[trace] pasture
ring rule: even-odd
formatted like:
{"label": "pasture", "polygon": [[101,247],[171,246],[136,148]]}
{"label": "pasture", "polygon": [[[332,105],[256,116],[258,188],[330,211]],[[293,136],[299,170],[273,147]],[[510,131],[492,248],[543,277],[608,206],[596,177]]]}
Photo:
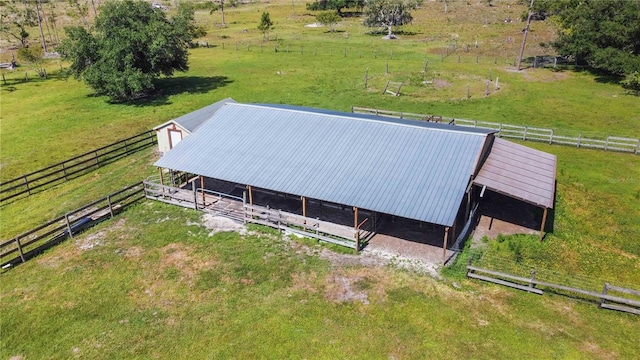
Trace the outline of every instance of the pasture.
{"label": "pasture", "polygon": [[[220,233],[210,236],[199,213],[154,203],[144,203],[29,262],[0,275],[1,357],[54,357],[131,358],[136,357],[263,358],[412,358],[424,356],[439,358],[573,358],[638,358],[633,336],[640,331],[638,317],[593,309],[593,305],[557,297],[540,297],[462,279],[456,269],[439,279],[391,267],[365,267],[334,262],[327,250],[312,243],[287,240],[264,229],[252,228],[248,234]],[[114,104],[94,95],[82,82],[62,77],[58,59],[46,64],[50,77],[23,82],[25,67],[3,72],[7,81],[0,90],[0,179],[5,180],[137,133],[228,96],[240,102],[279,103],[348,111],[351,105],[552,128],[574,135],[640,137],[640,101],[607,78],[571,69],[528,69],[515,73],[512,65],[521,41],[519,16],[525,8],[514,1],[494,1],[492,8],[480,1],[450,1],[446,15],[441,1],[427,1],[414,14],[414,23],[402,28],[397,41],[385,41],[362,26],[358,17],[345,17],[334,34],[324,27],[303,27],[316,21],[301,3],[279,0],[224,9],[228,27],[219,27],[219,12],[198,11],[196,20],[209,31],[201,41],[210,46],[191,49],[189,72],[159,81],[159,95],[131,103]],[[561,272],[640,288],[640,160],[638,156],[526,142],[529,146],[558,155],[557,198],[553,232],[539,245],[536,236],[515,236],[487,243],[486,258],[514,259],[517,251],[521,262]],[[0,207],[0,233],[3,240],[156,172],[151,165],[158,155],[150,149],[101,168],[72,181]],[[552,25],[534,21],[525,56],[551,55]],[[263,11],[269,11],[275,24],[265,43],[256,27]],[[404,82],[400,98],[381,94],[387,80]],[[455,43],[456,53],[441,56]],[[483,94],[491,77],[490,95]],[[357,294],[346,299],[335,294]],[[492,87],[498,77],[501,89]],[[368,68],[367,90],[363,78]]]}

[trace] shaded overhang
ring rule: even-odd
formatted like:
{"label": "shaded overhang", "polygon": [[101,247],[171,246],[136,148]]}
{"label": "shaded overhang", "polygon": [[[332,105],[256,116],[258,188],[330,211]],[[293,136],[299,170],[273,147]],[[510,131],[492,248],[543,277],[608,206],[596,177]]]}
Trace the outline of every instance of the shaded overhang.
{"label": "shaded overhang", "polygon": [[519,200],[544,208],[553,208],[554,204],[557,159],[555,155],[550,154],[502,139],[495,138],[487,158],[473,181],[477,185]]}

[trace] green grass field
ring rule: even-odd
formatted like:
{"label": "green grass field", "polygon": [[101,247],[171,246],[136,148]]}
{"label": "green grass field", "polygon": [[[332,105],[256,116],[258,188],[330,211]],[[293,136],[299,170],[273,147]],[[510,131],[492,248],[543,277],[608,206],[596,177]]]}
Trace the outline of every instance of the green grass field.
{"label": "green grass field", "polygon": [[[308,252],[272,233],[226,233],[209,236],[196,212],[154,203],[143,203],[27,263],[0,275],[0,357],[46,358],[171,358],[189,356],[196,358],[524,358],[623,359],[640,357],[634,334],[640,333],[639,317],[596,309],[595,305],[555,296],[537,296],[463,279],[455,268],[441,280],[394,269],[335,266],[317,256],[319,248],[312,246]],[[297,2],[293,18],[290,2],[280,0],[226,9],[227,28],[218,27],[220,13],[198,12],[197,21],[210,29],[204,40],[212,47],[191,49],[189,72],[160,81],[160,96],[126,104],[113,104],[95,95],[81,82],[60,77],[60,64],[54,59],[48,65],[49,78],[23,82],[25,68],[3,72],[8,82],[0,90],[0,179],[5,180],[142,131],[226,97],[242,102],[280,103],[349,111],[351,105],[551,128],[569,135],[640,137],[640,101],[619,86],[585,71],[534,69],[514,73],[512,64],[518,50],[523,24],[517,21],[524,8],[515,1],[496,1],[492,8],[479,1],[451,1],[446,15],[441,1],[428,1],[414,13],[414,23],[403,28],[398,41],[384,41],[362,26],[358,17],[346,18],[333,34],[325,28],[304,28],[315,19]],[[525,264],[566,274],[640,288],[640,160],[638,156],[525,142],[529,146],[558,155],[556,225],[541,245],[535,236],[514,236],[487,244],[485,259],[520,259]],[[149,149],[66,183],[0,207],[0,235],[3,240],[157,172],[151,165],[158,155]],[[551,24],[535,22],[525,56],[551,54],[552,50],[543,45],[554,37]],[[367,296],[369,305],[357,301],[337,301],[345,281]],[[276,25],[260,49],[262,35],[256,28],[262,11],[269,11]],[[401,97],[380,94],[387,80],[404,82]],[[483,96],[489,74],[499,78],[501,89]],[[459,52],[442,59],[442,50],[456,42]],[[362,81],[367,68],[369,72],[368,90]],[[472,44],[468,53],[460,49]]]}

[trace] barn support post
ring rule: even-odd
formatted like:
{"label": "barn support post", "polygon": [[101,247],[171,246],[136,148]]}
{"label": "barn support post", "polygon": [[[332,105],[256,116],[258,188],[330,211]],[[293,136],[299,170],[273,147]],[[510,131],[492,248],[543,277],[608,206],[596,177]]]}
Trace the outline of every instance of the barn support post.
{"label": "barn support post", "polygon": [[470,216],[471,200],[471,196],[472,188],[470,188],[467,192],[467,197],[465,213],[465,222],[469,220]]}
{"label": "barn support post", "polygon": [[200,185],[202,196],[203,208],[206,207],[205,200],[204,183],[204,178],[201,174],[200,179]]}
{"label": "barn support post", "polygon": [[446,262],[446,252],[448,239],[449,233],[449,226],[445,227],[444,237],[443,248],[443,266]]}
{"label": "barn support post", "polygon": [[253,220],[253,200],[252,191],[252,187],[251,185],[247,185],[247,188],[249,196],[249,202],[251,209],[251,217]]}
{"label": "barn support post", "polygon": [[359,246],[360,248],[359,240],[358,219],[358,209],[357,207],[353,207],[354,213],[354,220],[355,248],[356,252],[359,252]]}
{"label": "barn support post", "polygon": [[245,191],[243,191],[243,197],[242,195],[243,203],[243,224],[245,224],[247,223],[246,216],[246,204],[247,192]]}
{"label": "barn support post", "polygon": [[456,233],[457,217],[458,214],[456,214],[456,218],[454,220],[453,227],[452,225],[451,232],[451,236],[455,241],[456,237]]}
{"label": "barn support post", "polygon": [[195,182],[195,178],[192,182],[193,197],[194,201],[194,209],[197,210],[198,210],[197,197],[197,190]]}
{"label": "barn support post", "polygon": [[548,208],[545,207],[544,210],[543,215],[540,232],[539,241],[542,242],[544,235],[544,227],[545,229],[546,220],[548,212]]}
{"label": "barn support post", "polygon": [[164,182],[162,169],[161,167],[157,168],[159,169],[160,181],[162,194],[164,195]]}
{"label": "barn support post", "polygon": [[302,202],[302,214],[304,218],[303,223],[305,226],[305,231],[306,229],[306,216],[307,218],[306,209],[306,197],[302,196],[301,198]]}

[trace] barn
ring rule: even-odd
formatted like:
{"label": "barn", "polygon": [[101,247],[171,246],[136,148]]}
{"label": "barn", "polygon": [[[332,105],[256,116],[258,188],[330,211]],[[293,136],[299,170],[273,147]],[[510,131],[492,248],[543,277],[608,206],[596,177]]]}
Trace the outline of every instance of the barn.
{"label": "barn", "polygon": [[495,137],[495,132],[491,130],[282,105],[226,102],[190,136],[176,145],[154,164],[161,170],[156,177],[145,182],[146,197],[211,212],[243,221],[266,225],[359,250],[391,224],[400,224],[403,229],[420,229],[427,242],[442,248],[444,261],[452,245],[464,237],[473,225],[473,210],[488,190],[538,207],[544,212],[543,229],[548,209],[552,208],[555,191],[555,156]]}
{"label": "barn", "polygon": [[164,154],[171,149],[178,143],[193,132],[204,122],[209,119],[226,103],[232,103],[236,102],[232,98],[227,98],[172,120],[168,121],[153,128],[156,132],[158,142],[158,146],[160,153]]}

